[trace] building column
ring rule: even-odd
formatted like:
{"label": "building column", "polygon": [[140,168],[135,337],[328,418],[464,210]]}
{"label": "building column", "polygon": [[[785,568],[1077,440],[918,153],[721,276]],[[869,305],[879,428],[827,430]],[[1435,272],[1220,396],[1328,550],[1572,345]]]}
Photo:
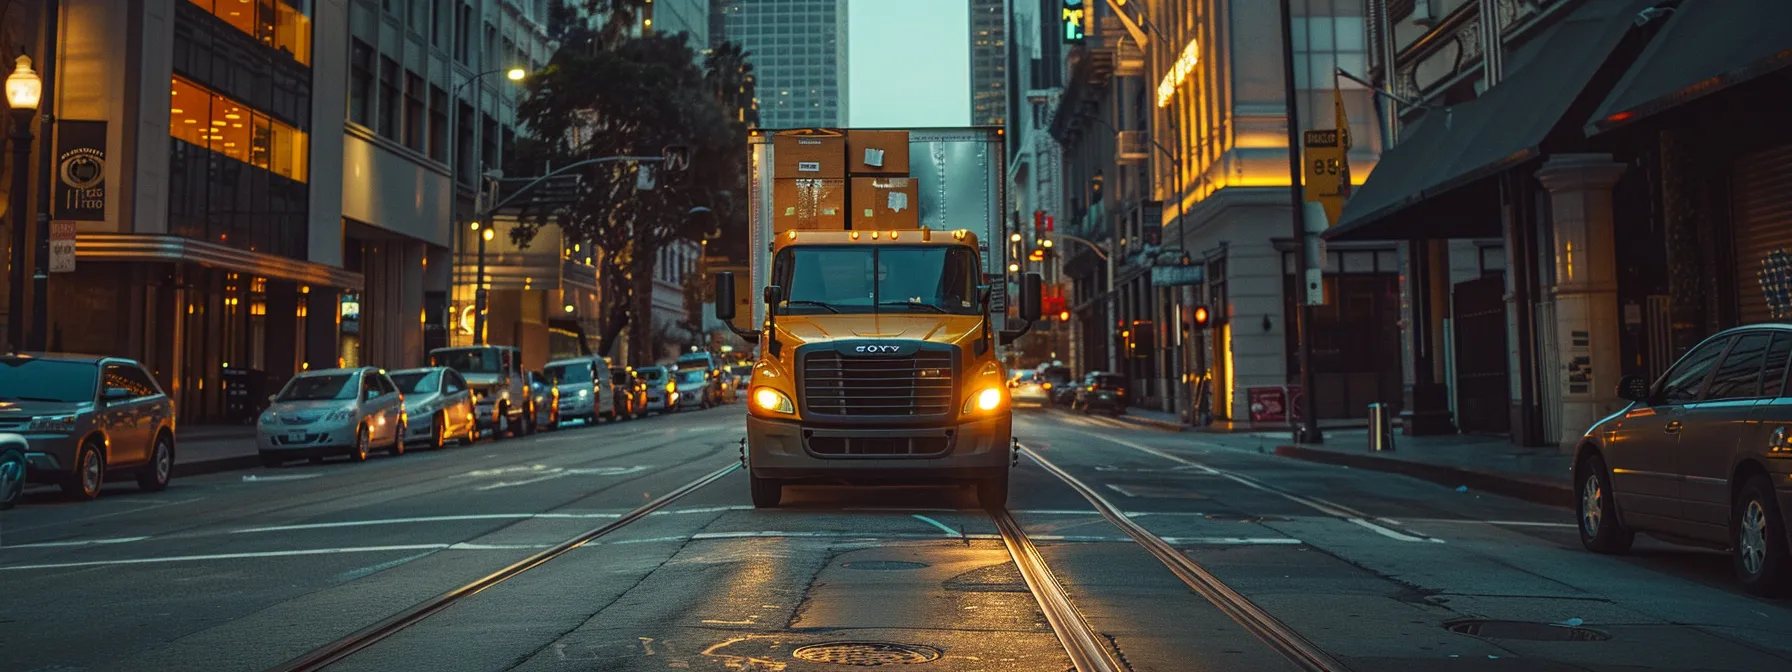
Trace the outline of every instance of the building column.
{"label": "building column", "polygon": [[1553,291],[1558,362],[1539,362],[1540,366],[1561,366],[1561,419],[1559,437],[1548,437],[1571,449],[1587,427],[1620,407],[1615,388],[1621,370],[1611,190],[1626,168],[1606,154],[1565,154],[1551,157],[1536,174],[1549,194],[1554,233],[1552,244],[1555,281]]}
{"label": "building column", "polygon": [[1449,391],[1444,381],[1443,340],[1444,317],[1448,309],[1448,280],[1447,241],[1414,240],[1405,244],[1402,275],[1403,317],[1405,336],[1405,375],[1402,411],[1403,433],[1412,436],[1450,434],[1456,431],[1448,405]]}
{"label": "building column", "polygon": [[265,358],[264,369],[268,378],[270,390],[277,389],[272,386],[291,378],[299,369],[303,350],[300,339],[298,311],[298,287],[290,282],[269,279],[266,286],[265,299]]}

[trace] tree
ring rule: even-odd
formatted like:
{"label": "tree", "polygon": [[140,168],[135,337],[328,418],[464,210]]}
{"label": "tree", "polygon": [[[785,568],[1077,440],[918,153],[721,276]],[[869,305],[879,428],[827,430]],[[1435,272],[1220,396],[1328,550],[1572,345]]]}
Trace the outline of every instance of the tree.
{"label": "tree", "polygon": [[[519,121],[531,132],[531,142],[519,143],[514,165],[517,174],[539,174],[540,168],[608,156],[658,156],[667,145],[688,145],[692,158],[689,170],[676,181],[661,179],[653,190],[636,190],[636,176],[642,165],[622,161],[588,167],[577,201],[555,219],[569,242],[582,241],[597,249],[602,306],[598,351],[610,354],[626,330],[634,353],[651,353],[655,332],[650,317],[656,251],[676,240],[696,240],[716,227],[715,219],[687,216],[692,207],[703,206],[722,213],[734,194],[744,193],[746,143],[743,125],[732,121],[717,102],[713,88],[683,35],[627,36],[640,0],[587,0],[582,10],[588,16],[596,10],[608,11],[608,21],[601,30],[579,30],[579,8],[561,7],[555,11],[568,18],[561,37],[566,38],[543,71],[531,78],[518,110]],[[518,223],[511,236],[525,246],[547,220],[536,216]]]}

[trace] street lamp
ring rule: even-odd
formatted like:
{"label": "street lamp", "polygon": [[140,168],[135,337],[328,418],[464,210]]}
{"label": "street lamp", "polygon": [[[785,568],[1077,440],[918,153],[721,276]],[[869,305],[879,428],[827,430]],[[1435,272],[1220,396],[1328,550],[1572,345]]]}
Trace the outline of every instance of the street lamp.
{"label": "street lamp", "polygon": [[505,72],[507,78],[512,81],[520,81],[524,79],[527,74],[525,70],[521,68],[512,68]]}
{"label": "street lamp", "polygon": [[[485,345],[485,297],[485,243],[495,238],[488,219],[478,242],[478,268],[475,291],[475,344]],[[458,191],[460,183],[459,126],[460,114],[451,114],[451,127],[449,136],[449,156],[451,184],[451,219],[458,220],[459,204]],[[511,81],[520,82],[528,76],[527,71],[519,67],[504,69],[494,69],[478,73],[455,87],[450,99],[456,101],[460,100],[461,92],[467,87],[490,75],[502,73]],[[481,89],[475,88],[473,110],[484,109],[480,98]],[[471,227],[475,232],[483,227],[476,218]]]}
{"label": "street lamp", "polygon": [[34,137],[29,127],[42,97],[42,80],[31,67],[32,61],[27,55],[17,56],[15,70],[5,80],[5,91],[13,119],[12,131],[9,135],[13,152],[11,195],[8,202],[12,236],[11,267],[14,273],[9,285],[9,341],[15,350],[24,349],[25,336],[23,311],[26,258],[25,212],[30,181],[29,165]]}

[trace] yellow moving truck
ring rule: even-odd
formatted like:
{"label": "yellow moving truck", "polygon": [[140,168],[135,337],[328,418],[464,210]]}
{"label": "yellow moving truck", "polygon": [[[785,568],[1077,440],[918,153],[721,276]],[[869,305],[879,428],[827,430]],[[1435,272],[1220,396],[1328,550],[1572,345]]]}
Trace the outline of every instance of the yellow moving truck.
{"label": "yellow moving truck", "polygon": [[1012,278],[1008,272],[1002,133],[993,127],[952,129],[755,131],[751,140],[750,283],[737,284],[732,272],[715,275],[717,316],[759,347],[748,400],[747,438],[743,454],[755,506],[777,506],[786,483],[974,483],[984,507],[1004,506],[1013,461],[1011,408],[1000,351],[1039,319],[1040,281],[1037,273]]}

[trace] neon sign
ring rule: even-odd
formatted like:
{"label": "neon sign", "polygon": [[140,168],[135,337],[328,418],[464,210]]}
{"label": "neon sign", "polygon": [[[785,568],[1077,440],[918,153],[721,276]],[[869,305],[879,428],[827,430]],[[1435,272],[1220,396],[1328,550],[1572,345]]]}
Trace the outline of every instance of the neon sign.
{"label": "neon sign", "polygon": [[1199,61],[1199,48],[1197,40],[1191,40],[1185,47],[1179,56],[1166,73],[1158,86],[1157,95],[1159,107],[1167,107],[1178,89],[1187,79]]}
{"label": "neon sign", "polygon": [[1063,42],[1079,44],[1085,42],[1085,28],[1087,12],[1086,0],[1063,0],[1063,5],[1061,9],[1061,20],[1063,27]]}

